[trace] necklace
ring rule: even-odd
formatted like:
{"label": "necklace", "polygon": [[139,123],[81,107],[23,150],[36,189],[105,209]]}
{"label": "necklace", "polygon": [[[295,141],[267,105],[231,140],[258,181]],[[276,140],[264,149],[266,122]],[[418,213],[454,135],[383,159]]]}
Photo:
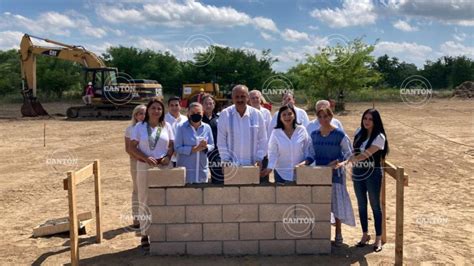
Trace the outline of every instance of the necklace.
{"label": "necklace", "polygon": [[152,135],[152,130],[149,124],[147,122],[147,128],[148,138],[149,146],[150,150],[154,150],[160,137],[162,128],[159,126],[158,125],[157,130],[154,140],[151,135]]}

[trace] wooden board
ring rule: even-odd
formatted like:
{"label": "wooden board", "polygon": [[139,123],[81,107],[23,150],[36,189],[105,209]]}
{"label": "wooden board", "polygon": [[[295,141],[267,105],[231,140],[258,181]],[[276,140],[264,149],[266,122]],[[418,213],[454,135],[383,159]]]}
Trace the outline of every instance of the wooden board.
{"label": "wooden board", "polygon": [[[59,233],[68,232],[69,230],[69,217],[63,217],[61,218],[53,219],[49,220],[33,229],[33,236],[36,237],[51,235]],[[83,227],[92,220],[92,212],[85,212],[78,215],[79,224],[79,228]]]}

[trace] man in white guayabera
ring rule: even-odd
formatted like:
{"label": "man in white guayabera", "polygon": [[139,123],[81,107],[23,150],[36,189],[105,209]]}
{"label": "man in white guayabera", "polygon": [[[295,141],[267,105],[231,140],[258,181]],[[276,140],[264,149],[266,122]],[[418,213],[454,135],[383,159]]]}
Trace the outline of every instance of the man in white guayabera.
{"label": "man in white guayabera", "polygon": [[[297,107],[296,108],[294,96],[293,94],[288,92],[288,93],[283,94],[282,101],[282,105],[291,105],[295,110],[297,123],[305,127],[309,124],[309,118],[305,110]],[[275,112],[271,121],[270,125],[267,130],[268,136],[271,136],[271,133],[275,127],[276,127],[277,123],[278,112]]]}
{"label": "man in white guayabera", "polygon": [[[320,129],[320,124],[317,118],[313,120],[306,126],[306,128],[308,133],[310,136],[312,132],[317,130]],[[320,109],[325,108],[330,108],[330,102],[326,100],[320,100],[315,103],[315,108],[316,114]],[[338,119],[333,117],[330,123],[335,127],[341,129],[344,133],[344,129],[342,124]]]}
{"label": "man in white guayabera", "polygon": [[260,111],[248,105],[249,93],[248,88],[244,85],[236,85],[232,90],[232,98],[233,104],[223,110],[220,114],[218,126],[217,143],[222,162],[230,162],[237,165],[247,166],[254,165],[261,166],[261,163],[267,151],[267,135],[263,116]]}

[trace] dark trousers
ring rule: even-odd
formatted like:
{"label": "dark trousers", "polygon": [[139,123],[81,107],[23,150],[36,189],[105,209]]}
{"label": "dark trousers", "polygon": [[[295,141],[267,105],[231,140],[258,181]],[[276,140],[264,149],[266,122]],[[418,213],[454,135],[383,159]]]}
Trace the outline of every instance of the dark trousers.
{"label": "dark trousers", "polygon": [[[261,169],[266,169],[268,165],[268,156],[265,156],[262,161],[262,164]],[[260,177],[260,183],[269,183],[269,176],[267,175],[268,176]]]}
{"label": "dark trousers", "polygon": [[354,189],[358,204],[360,222],[361,224],[362,230],[364,233],[368,232],[368,222],[367,199],[367,194],[370,203],[374,218],[375,229],[377,237],[382,235],[382,212],[380,200],[380,196],[382,180],[382,173],[380,168],[376,168],[367,178],[361,179],[362,178],[353,179]]}

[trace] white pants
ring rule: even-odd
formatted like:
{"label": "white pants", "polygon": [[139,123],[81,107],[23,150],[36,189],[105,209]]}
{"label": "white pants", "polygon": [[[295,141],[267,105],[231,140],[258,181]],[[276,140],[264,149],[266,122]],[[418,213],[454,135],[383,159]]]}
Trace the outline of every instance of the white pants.
{"label": "white pants", "polygon": [[[145,217],[151,213],[149,209],[147,204],[148,200],[147,175],[147,170],[153,168],[146,163],[137,160],[137,187],[139,207],[138,212],[140,217]],[[140,218],[140,231],[142,236],[147,236],[146,231],[148,226],[150,225],[151,221],[146,221]],[[163,169],[170,168],[170,165],[159,165],[158,168]]]}
{"label": "white pants", "polygon": [[133,158],[130,158],[130,169],[132,180],[132,187],[133,185],[131,201],[132,201],[132,215],[134,218],[134,223],[137,218],[139,213],[138,212],[138,196],[137,177],[137,160]]}

